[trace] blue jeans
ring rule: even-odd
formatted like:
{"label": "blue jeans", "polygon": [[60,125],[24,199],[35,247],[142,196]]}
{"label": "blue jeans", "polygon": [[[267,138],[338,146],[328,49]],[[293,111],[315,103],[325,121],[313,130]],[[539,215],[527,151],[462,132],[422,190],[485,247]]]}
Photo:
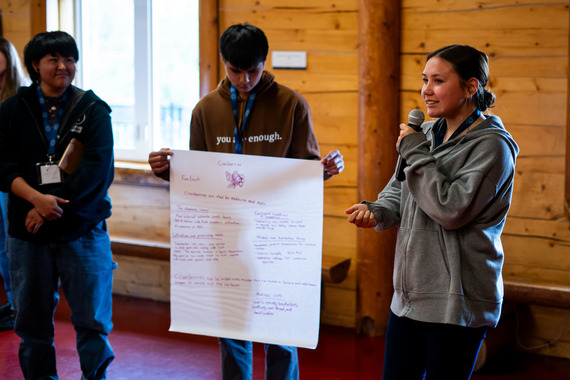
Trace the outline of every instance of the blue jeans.
{"label": "blue jeans", "polygon": [[386,339],[383,380],[394,380],[399,379],[414,380],[429,379],[446,380],[468,380],[471,376],[480,348],[488,327],[481,327],[475,328],[445,324],[420,322],[403,317],[398,317],[391,312],[389,320]]}
{"label": "blue jeans", "polygon": [[33,379],[58,379],[55,354],[53,317],[59,300],[58,289],[60,283],[71,310],[71,319],[77,335],[77,350],[84,379],[105,379],[107,367],[114,360],[114,354],[108,340],[108,335],[112,328],[112,274],[114,267],[106,225],[104,220],[89,233],[76,240],[67,242],[36,243],[10,238],[10,260],[13,285],[13,298],[16,311],[15,332],[21,339],[19,350],[20,367],[26,380]]}
{"label": "blue jeans", "polygon": [[[253,375],[253,346],[252,342],[232,339],[220,338],[221,357],[222,365],[222,376],[223,380],[251,380]],[[265,380],[299,380],[299,370],[297,352],[297,347],[265,344],[266,364]]]}
{"label": "blue jeans", "polygon": [[7,294],[8,302],[12,305],[12,296],[10,282],[10,270],[8,254],[7,252],[8,248],[8,220],[7,216],[8,198],[8,193],[0,192],[0,240],[0,274],[2,275],[5,289]]}

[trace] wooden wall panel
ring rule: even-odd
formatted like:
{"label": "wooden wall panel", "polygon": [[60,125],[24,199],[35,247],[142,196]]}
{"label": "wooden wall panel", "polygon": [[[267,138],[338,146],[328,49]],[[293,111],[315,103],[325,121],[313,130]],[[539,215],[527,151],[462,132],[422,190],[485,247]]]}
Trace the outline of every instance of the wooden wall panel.
{"label": "wooden wall panel", "polygon": [[[266,66],[266,69],[273,72],[281,82],[287,82],[289,87],[304,94],[321,93],[356,92],[358,88],[357,69],[358,60],[356,54],[339,54],[332,52],[308,52],[307,57],[307,69],[302,71],[296,70],[292,70],[272,69],[271,53],[269,54]],[[279,49],[272,47],[270,40],[270,50],[292,50],[292,47]],[[296,47],[295,50],[303,50]]]}
{"label": "wooden wall panel", "polygon": [[31,9],[31,0],[0,0],[0,9],[2,12],[2,29],[3,36],[12,42],[18,51],[23,63],[23,51],[25,44],[29,41],[32,36],[32,27],[31,22],[32,18]]}
{"label": "wooden wall panel", "polygon": [[313,117],[314,129],[320,144],[327,143],[325,144],[342,142],[347,147],[356,146],[357,142],[357,133],[355,129],[354,122],[357,117],[357,95],[355,91],[350,92],[328,92],[304,93],[304,97],[309,103]]}
{"label": "wooden wall panel", "polygon": [[213,30],[218,31],[218,5],[217,0],[199,0],[199,41],[200,91],[200,97],[204,96],[215,89],[218,83],[219,59],[218,41],[219,37],[218,33],[211,32]]}
{"label": "wooden wall panel", "polygon": [[238,9],[254,8],[258,12],[278,7],[287,7],[297,9],[316,9],[320,12],[341,11],[355,11],[355,4],[353,0],[318,1],[309,3],[305,0],[220,0],[220,8],[225,9],[227,12],[233,8]]}
{"label": "wooden wall panel", "polygon": [[31,15],[31,32],[32,36],[46,31],[46,22],[47,24],[46,15],[46,0],[32,0],[31,3],[31,7],[30,11]]}
{"label": "wooden wall panel", "polygon": [[570,351],[570,329],[567,328],[570,321],[570,310],[563,310],[550,307],[527,307],[519,306],[517,312],[517,316],[519,320],[519,328],[517,334],[522,348],[532,352],[536,352],[547,355],[567,358]]}
{"label": "wooden wall panel", "polygon": [[[561,29],[548,30],[540,29],[496,30],[492,28],[479,30],[475,33],[478,37],[478,48],[484,49],[490,57],[494,58],[509,57],[524,48],[526,57],[539,57],[548,52],[562,54],[565,49],[563,44],[564,40],[564,33],[561,33]],[[418,40],[403,41],[402,47],[404,51],[423,50],[431,51],[454,42],[460,43],[467,40],[473,39],[474,33],[472,29],[458,29],[451,36],[447,30],[437,29],[422,30],[415,26],[410,30],[418,34]],[[539,17],[549,17],[540,15]]]}
{"label": "wooden wall panel", "polygon": [[135,239],[163,242],[170,242],[170,218],[169,191],[168,187],[151,187],[114,183],[111,187],[109,193],[113,203],[112,216],[108,220],[108,226],[109,230],[114,236],[127,237]]}
{"label": "wooden wall panel", "polygon": [[353,296],[354,290],[344,288],[335,286],[328,286],[323,293],[322,302],[323,306],[321,312],[321,323],[323,323],[337,326],[350,327],[355,327],[347,320],[346,315],[353,314],[356,307],[356,301]]}
{"label": "wooden wall panel", "polygon": [[[508,0],[484,0],[470,1],[448,0],[438,0],[436,5],[424,0],[406,0],[402,2],[402,9],[414,9],[416,12],[428,14],[436,12],[445,12],[447,15],[449,12],[466,11],[476,11],[481,12],[480,17],[483,17],[487,15],[486,10],[490,8],[505,8],[534,7],[541,4],[566,4],[563,2],[550,2],[546,0],[530,1]],[[479,19],[474,19],[468,25],[464,25],[464,30],[476,23]],[[524,25],[519,25],[519,27],[524,27]],[[481,13],[485,11],[485,15]]]}
{"label": "wooden wall panel", "polygon": [[[570,255],[567,254],[570,243],[566,241],[550,240],[540,237],[536,237],[528,236],[522,237],[514,235],[505,234],[502,239],[504,244],[508,246],[518,245],[517,251],[506,251],[506,258],[508,258],[509,265],[524,265],[530,268],[541,268],[547,270],[554,270],[570,272]],[[541,254],[537,254],[537,252],[549,252],[549,255]],[[549,277],[542,280],[551,280]]]}
{"label": "wooden wall panel", "polygon": [[320,30],[328,32],[333,32],[337,30],[357,31],[358,15],[357,9],[352,10],[338,10],[326,5],[331,2],[321,1],[316,1],[312,3],[306,3],[304,7],[292,7],[282,3],[274,2],[275,6],[263,7],[257,6],[240,8],[234,7],[226,11],[223,4],[227,5],[231,0],[221,1],[221,20],[229,25],[246,21],[256,26],[263,25],[267,26],[263,31],[268,31],[272,29],[288,30],[296,33],[304,29],[312,31],[316,31]]}
{"label": "wooden wall panel", "polygon": [[533,1],[501,0],[494,1],[490,0],[467,0],[463,1],[449,0],[439,0],[435,2],[428,2],[420,0],[402,0],[402,11],[406,13],[402,21],[402,26],[417,25],[425,25],[425,29],[436,29],[445,30],[452,39],[455,35],[449,30],[473,30],[478,32],[472,34],[471,39],[477,39],[479,30],[494,29],[511,30],[537,28],[541,29],[550,28],[565,28],[567,24],[562,16],[567,10],[568,2],[543,0]]}

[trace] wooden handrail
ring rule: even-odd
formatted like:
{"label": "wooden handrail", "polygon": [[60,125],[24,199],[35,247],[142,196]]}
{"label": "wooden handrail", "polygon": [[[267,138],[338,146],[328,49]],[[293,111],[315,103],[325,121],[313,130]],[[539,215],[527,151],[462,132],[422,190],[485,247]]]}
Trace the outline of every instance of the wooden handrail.
{"label": "wooden handrail", "polygon": [[504,298],[509,301],[520,303],[562,308],[570,308],[570,285],[544,282],[526,278],[514,277],[504,278]]}

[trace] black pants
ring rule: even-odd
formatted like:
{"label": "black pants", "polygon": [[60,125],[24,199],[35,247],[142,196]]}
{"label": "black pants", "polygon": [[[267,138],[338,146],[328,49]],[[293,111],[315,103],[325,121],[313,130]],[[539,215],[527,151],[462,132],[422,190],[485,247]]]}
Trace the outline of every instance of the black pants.
{"label": "black pants", "polygon": [[418,380],[422,379],[431,380],[468,380],[471,376],[481,345],[487,331],[488,327],[473,328],[453,325],[421,322],[396,316],[391,312],[389,320],[387,332],[383,376],[383,380]]}

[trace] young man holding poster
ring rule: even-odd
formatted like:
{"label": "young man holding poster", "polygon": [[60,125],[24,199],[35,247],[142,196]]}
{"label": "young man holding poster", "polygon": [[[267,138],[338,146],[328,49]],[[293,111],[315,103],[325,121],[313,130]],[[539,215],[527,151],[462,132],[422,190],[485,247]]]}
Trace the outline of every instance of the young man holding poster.
{"label": "young man holding poster", "polygon": [[[252,25],[246,23],[230,26],[220,37],[220,52],[227,74],[215,90],[201,99],[192,112],[190,139],[190,149],[194,150],[315,160],[320,158],[319,148],[313,129],[310,109],[305,99],[298,93],[276,82],[272,74],[264,70],[268,49],[267,39],[263,31]],[[252,379],[252,342],[220,338],[223,379]],[[299,379],[299,373],[296,347],[266,344],[266,379]],[[168,149],[150,153],[148,162],[156,176],[169,180],[169,157],[173,153]],[[324,166],[324,180],[330,178],[344,169],[343,157],[338,150],[333,150],[320,160]]]}

